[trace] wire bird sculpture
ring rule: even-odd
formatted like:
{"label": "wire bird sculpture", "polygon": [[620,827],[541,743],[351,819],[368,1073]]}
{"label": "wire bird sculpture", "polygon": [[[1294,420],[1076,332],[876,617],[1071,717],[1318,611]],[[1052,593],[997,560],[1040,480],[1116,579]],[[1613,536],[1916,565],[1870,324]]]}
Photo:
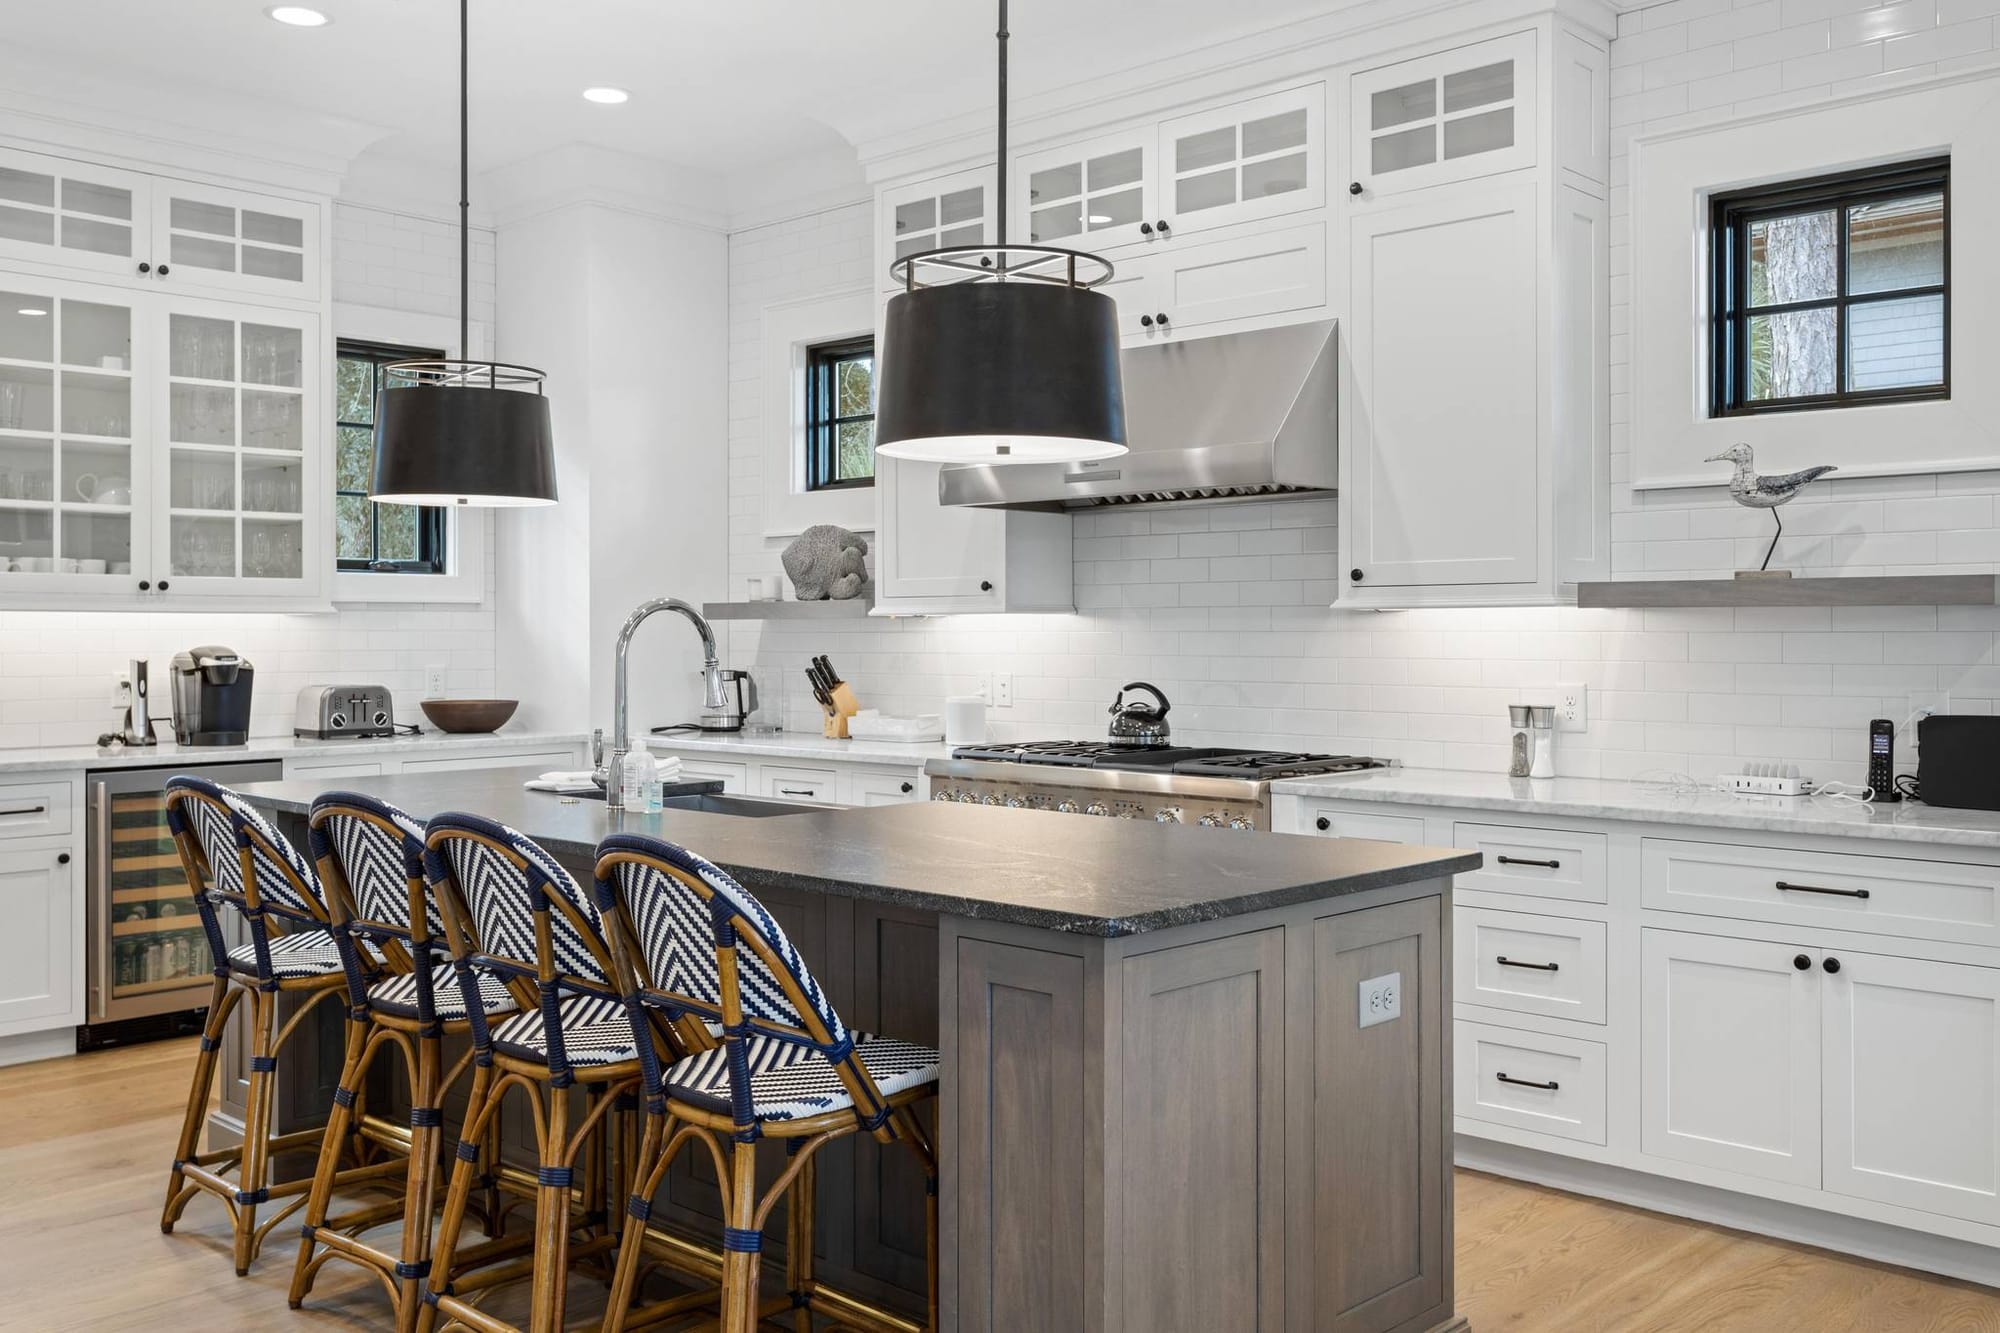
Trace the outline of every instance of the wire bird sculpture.
{"label": "wire bird sculpture", "polygon": [[1822,465],[1783,475],[1756,475],[1754,468],[1754,450],[1746,443],[1740,443],[1703,461],[1733,463],[1735,469],[1729,484],[1729,491],[1735,502],[1747,508],[1770,510],[1777,528],[1758,572],[1766,571],[1778,540],[1782,537],[1782,520],[1775,510],[1794,498],[1809,482],[1838,469],[1831,465]]}

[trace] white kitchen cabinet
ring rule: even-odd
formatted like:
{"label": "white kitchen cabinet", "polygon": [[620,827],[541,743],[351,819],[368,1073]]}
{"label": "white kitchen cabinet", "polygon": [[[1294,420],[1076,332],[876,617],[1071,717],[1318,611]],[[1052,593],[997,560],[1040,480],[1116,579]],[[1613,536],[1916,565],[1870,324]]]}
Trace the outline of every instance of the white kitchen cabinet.
{"label": "white kitchen cabinet", "polygon": [[154,185],[151,251],[155,275],[166,290],[194,289],[230,295],[310,301],[319,296],[321,259],[320,228],[322,205],[162,179]]}
{"label": "white kitchen cabinet", "polygon": [[840,775],[837,769],[829,767],[760,762],[758,777],[761,795],[776,800],[806,804],[834,805],[840,803]]}
{"label": "white kitchen cabinet", "polygon": [[1990,1224],[2000,1224],[2000,969],[1828,949],[1817,973],[1822,1007],[1825,1147],[1824,1188],[1832,1192]]}
{"label": "white kitchen cabinet", "polygon": [[890,276],[896,259],[938,248],[978,245],[994,238],[995,174],[990,165],[921,181],[882,189],[877,193],[876,260],[875,280],[882,291],[894,291],[903,287]]}
{"label": "white kitchen cabinet", "polygon": [[923,800],[923,777],[919,771],[856,769],[845,773],[840,797],[844,804],[870,807],[908,803]]}
{"label": "white kitchen cabinet", "polygon": [[873,552],[876,601],[872,614],[885,615],[1074,610],[1069,515],[943,506],[938,499],[938,464],[878,458],[876,543]]}
{"label": "white kitchen cabinet", "polygon": [[79,933],[81,858],[66,844],[49,843],[38,847],[0,852],[0,920],[6,920],[8,929],[0,933],[0,1037],[80,1022],[81,995],[80,976],[84,943]]}
{"label": "white kitchen cabinet", "polygon": [[1160,179],[1158,212],[1168,225],[1165,237],[1299,212],[1324,206],[1327,151],[1325,128],[1326,84],[1317,82],[1241,99],[1167,120],[1160,126]]}
{"label": "white kitchen cabinet", "polygon": [[1537,163],[1537,32],[1531,30],[1357,72],[1349,80],[1350,159],[1354,173],[1350,197],[1362,203],[1374,198],[1531,167]]}
{"label": "white kitchen cabinet", "polygon": [[1801,1186],[1819,1186],[1821,1179],[1821,1014],[1818,953],[1781,943],[1647,929],[1643,933],[1642,1134],[1645,1153]]}
{"label": "white kitchen cabinet", "polygon": [[150,256],[150,194],[153,179],[140,173],[10,149],[0,149],[0,260],[22,260],[103,274],[136,275],[138,263]]}
{"label": "white kitchen cabinet", "polygon": [[1326,223],[1318,221],[1293,225],[1238,229],[1238,234],[1197,243],[1165,246],[1117,260],[1117,272],[1105,289],[1118,303],[1121,335],[1126,346],[1176,337],[1206,336],[1225,323],[1288,323],[1325,309],[1328,301]]}
{"label": "white kitchen cabinet", "polygon": [[1152,126],[1090,138],[1084,142],[1022,154],[1013,159],[1010,183],[1009,236],[1043,245],[1094,251],[1152,239],[1157,233],[1158,138]]}
{"label": "white kitchen cabinet", "polygon": [[747,763],[718,760],[683,753],[680,777],[687,781],[719,781],[725,793],[746,794],[750,789],[750,767]]}

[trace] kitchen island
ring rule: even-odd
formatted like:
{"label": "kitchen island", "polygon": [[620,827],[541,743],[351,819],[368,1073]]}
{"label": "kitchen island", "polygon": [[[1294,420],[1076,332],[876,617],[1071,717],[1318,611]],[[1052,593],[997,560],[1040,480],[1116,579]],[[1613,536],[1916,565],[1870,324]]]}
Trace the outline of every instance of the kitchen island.
{"label": "kitchen island", "polygon": [[[614,831],[650,833],[690,847],[728,869],[775,912],[852,1025],[938,1045],[943,1054],[939,1119],[942,1324],[953,1329],[1340,1329],[1365,1333],[1452,1328],[1448,948],[1450,876],[1479,866],[1477,853],[1183,827],[929,802],[864,809],[808,809],[767,819],[683,809],[645,815],[521,790],[522,771],[367,778],[348,785],[422,816],[469,809],[520,828],[586,878],[597,841]],[[821,1165],[821,1271],[872,1296],[919,1299],[923,1288],[922,1184],[904,1157],[861,1138]],[[691,1154],[668,1182],[653,1216],[701,1234],[720,1222]],[[243,794],[297,828],[320,783],[253,784]]]}

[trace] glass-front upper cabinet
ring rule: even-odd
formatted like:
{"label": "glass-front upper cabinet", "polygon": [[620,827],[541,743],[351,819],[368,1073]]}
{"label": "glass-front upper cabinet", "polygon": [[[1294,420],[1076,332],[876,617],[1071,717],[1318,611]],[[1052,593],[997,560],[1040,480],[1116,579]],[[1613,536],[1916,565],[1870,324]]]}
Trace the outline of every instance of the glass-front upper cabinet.
{"label": "glass-front upper cabinet", "polygon": [[178,299],[159,310],[167,368],[157,381],[155,455],[165,473],[155,488],[154,568],[176,589],[193,594],[268,596],[306,589],[309,555],[317,551],[317,486],[308,459],[318,456],[323,377],[317,320],[275,311],[248,317],[240,307]]}
{"label": "glass-front upper cabinet", "polygon": [[145,550],[149,517],[134,501],[144,483],[143,420],[147,405],[134,388],[145,351],[143,339],[134,339],[141,317],[116,289],[81,284],[37,282],[0,274],[0,588],[17,592],[98,589],[134,579],[134,549]]}
{"label": "glass-front upper cabinet", "polygon": [[227,292],[310,300],[319,295],[319,207],[280,198],[220,190],[163,180],[156,184],[152,251],[163,286],[176,290],[197,287]]}
{"label": "glass-front upper cabinet", "polygon": [[878,194],[877,259],[875,279],[881,290],[896,290],[900,285],[889,274],[895,260],[929,250],[981,244],[993,238],[993,169],[986,167],[883,190]]}
{"label": "glass-front upper cabinet", "polygon": [[1358,73],[1351,80],[1352,165],[1356,200],[1532,167],[1536,160],[1536,35],[1532,30]]}
{"label": "glass-front upper cabinet", "polygon": [[1010,188],[1010,237],[1061,248],[1095,250],[1149,239],[1157,235],[1156,166],[1157,136],[1152,126],[1071,145],[1024,154],[1014,159]]}
{"label": "glass-front upper cabinet", "polygon": [[150,216],[149,177],[49,156],[0,149],[0,256],[132,276],[151,245],[147,230]]}
{"label": "glass-front upper cabinet", "polygon": [[1159,196],[1157,211],[1173,233],[1216,227],[1319,207],[1325,200],[1325,84],[1317,83],[1238,101],[1164,122],[1159,130]]}

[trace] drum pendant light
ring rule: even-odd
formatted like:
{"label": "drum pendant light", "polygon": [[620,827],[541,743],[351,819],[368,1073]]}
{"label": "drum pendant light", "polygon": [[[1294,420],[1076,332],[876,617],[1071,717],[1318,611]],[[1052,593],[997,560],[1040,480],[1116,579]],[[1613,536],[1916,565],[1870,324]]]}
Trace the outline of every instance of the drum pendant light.
{"label": "drum pendant light", "polygon": [[1113,276],[1112,264],[1098,256],[1062,248],[1007,244],[1007,2],[1000,0],[998,32],[997,244],[934,250],[901,258],[891,270],[903,290],[888,300],[878,358],[877,453],[891,458],[969,464],[1080,462],[1116,457],[1127,452],[1115,302],[1094,289]]}
{"label": "drum pendant light", "polygon": [[374,471],[370,499],[382,503],[475,507],[512,507],[554,504],[557,498],[549,403],[540,391],[545,375],[534,368],[463,359],[469,354],[469,144],[467,0],[460,5],[460,359],[405,361],[386,365],[375,408]]}

